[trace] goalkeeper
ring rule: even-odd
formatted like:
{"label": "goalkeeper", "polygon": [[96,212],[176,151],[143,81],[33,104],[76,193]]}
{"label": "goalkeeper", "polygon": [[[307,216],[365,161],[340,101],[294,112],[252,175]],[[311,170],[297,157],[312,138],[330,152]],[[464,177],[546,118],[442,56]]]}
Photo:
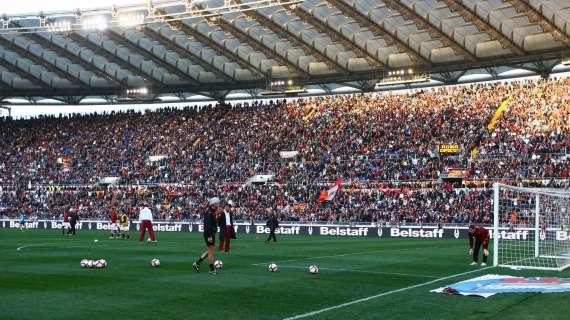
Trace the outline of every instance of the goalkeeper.
{"label": "goalkeeper", "polygon": [[478,264],[479,251],[482,245],[483,249],[483,261],[480,266],[487,266],[487,259],[489,255],[488,247],[489,243],[490,237],[489,231],[483,227],[480,226],[476,227],[474,225],[470,225],[468,231],[469,250],[469,254],[473,256],[473,261],[470,265],[474,265]]}

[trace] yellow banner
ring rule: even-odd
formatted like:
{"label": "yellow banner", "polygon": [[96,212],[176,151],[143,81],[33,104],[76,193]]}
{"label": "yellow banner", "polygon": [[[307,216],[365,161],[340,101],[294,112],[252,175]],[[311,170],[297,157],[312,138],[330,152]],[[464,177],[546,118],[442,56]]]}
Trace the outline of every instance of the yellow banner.
{"label": "yellow banner", "polygon": [[496,124],[496,123],[504,111],[504,110],[510,101],[512,97],[512,95],[509,95],[501,104],[493,116],[487,127],[488,131],[492,131],[494,128]]}
{"label": "yellow banner", "polygon": [[472,149],[471,154],[471,161],[474,161],[477,156],[478,152],[478,148],[476,147]]}

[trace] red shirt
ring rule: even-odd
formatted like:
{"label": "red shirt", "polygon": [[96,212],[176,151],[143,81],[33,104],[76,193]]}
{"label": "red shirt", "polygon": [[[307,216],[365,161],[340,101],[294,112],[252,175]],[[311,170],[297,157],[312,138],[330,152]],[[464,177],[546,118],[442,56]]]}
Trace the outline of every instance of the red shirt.
{"label": "red shirt", "polygon": [[111,214],[111,223],[116,223],[117,219],[117,214],[113,211]]}
{"label": "red shirt", "polygon": [[474,232],[469,234],[468,238],[469,242],[469,247],[473,249],[473,240],[475,239],[485,246],[488,245],[488,244],[490,237],[489,231],[485,228],[479,226],[475,228]]}
{"label": "red shirt", "polygon": [[66,211],[64,211],[63,220],[65,222],[69,222],[69,213],[66,209]]}

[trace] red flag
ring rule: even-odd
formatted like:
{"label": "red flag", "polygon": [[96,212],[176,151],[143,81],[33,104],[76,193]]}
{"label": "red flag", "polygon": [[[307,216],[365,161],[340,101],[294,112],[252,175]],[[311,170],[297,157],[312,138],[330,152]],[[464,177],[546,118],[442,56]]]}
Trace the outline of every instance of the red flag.
{"label": "red flag", "polygon": [[336,182],[331,188],[326,191],[322,191],[318,199],[319,204],[320,203],[326,201],[332,201],[334,198],[339,188],[342,183],[342,178],[338,178]]}

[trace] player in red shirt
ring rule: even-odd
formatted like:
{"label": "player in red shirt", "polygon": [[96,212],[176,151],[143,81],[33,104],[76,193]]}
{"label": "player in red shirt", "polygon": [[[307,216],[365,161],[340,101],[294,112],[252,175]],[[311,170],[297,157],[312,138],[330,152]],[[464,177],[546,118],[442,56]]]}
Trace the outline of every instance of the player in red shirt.
{"label": "player in red shirt", "polygon": [[62,230],[62,235],[65,235],[65,233],[69,228],[70,230],[70,224],[69,219],[70,217],[69,212],[69,208],[65,208],[67,209],[64,209],[63,217]]}
{"label": "player in red shirt", "polygon": [[109,239],[114,239],[118,237],[118,233],[119,229],[117,222],[118,217],[115,211],[113,210],[110,217],[110,223],[111,237],[110,235]]}
{"label": "player in red shirt", "polygon": [[478,257],[481,246],[483,247],[483,261],[480,266],[486,266],[489,253],[488,248],[490,237],[490,233],[486,228],[478,226],[470,225],[468,231],[469,250],[469,254],[473,256],[473,261],[470,265],[474,265],[478,264]]}

